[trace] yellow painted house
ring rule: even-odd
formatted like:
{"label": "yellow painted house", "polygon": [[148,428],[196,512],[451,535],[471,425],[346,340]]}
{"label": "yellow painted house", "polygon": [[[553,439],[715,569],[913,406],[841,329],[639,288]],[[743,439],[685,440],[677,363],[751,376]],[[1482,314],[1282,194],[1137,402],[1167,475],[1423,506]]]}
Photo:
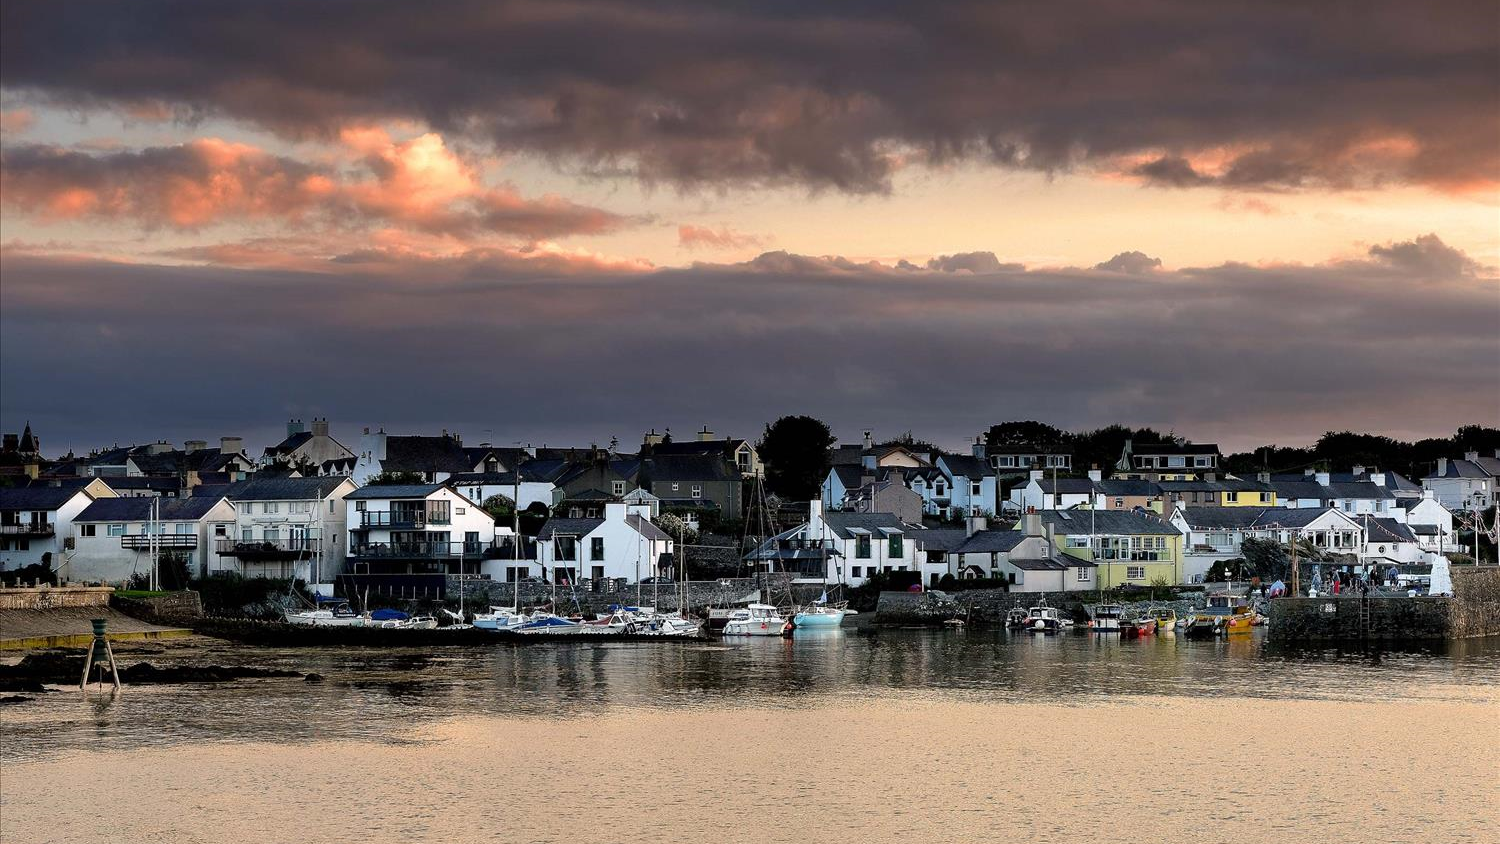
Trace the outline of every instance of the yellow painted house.
{"label": "yellow painted house", "polygon": [[1177,528],[1157,515],[1133,511],[1092,510],[1050,510],[1039,513],[1044,526],[1051,526],[1058,550],[1069,555],[1094,562],[1097,567],[1092,574],[1099,580],[1094,588],[1113,588],[1124,585],[1145,586],[1160,582],[1171,584],[1184,583],[1186,576],[1182,565],[1184,536]]}
{"label": "yellow painted house", "polygon": [[1278,505],[1275,487],[1268,482],[1257,480],[1247,480],[1232,476],[1218,478],[1211,475],[1201,480],[1173,481],[1158,482],[1164,502],[1175,503],[1179,506],[1271,507]]}

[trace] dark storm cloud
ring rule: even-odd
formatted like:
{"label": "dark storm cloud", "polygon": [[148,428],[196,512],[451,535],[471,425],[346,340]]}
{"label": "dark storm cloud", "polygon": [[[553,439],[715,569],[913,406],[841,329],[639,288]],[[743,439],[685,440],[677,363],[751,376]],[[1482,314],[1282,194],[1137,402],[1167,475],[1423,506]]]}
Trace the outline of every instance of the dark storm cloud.
{"label": "dark storm cloud", "polygon": [[[21,100],[243,119],[291,136],[330,135],[350,124],[411,117],[446,133],[549,156],[571,166],[681,184],[774,183],[858,191],[886,190],[894,170],[907,163],[969,159],[1050,172],[1133,157],[1142,176],[1160,185],[1285,189],[1405,181],[1461,190],[1499,177],[1500,47],[1490,0],[1416,4],[1399,0],[1308,4],[1260,0],[1036,3],[974,3],[578,2],[306,2],[255,0],[134,2],[13,0],[0,6],[0,66],[7,92]],[[1194,153],[1223,152],[1213,173],[1204,172]]]}
{"label": "dark storm cloud", "polygon": [[1134,275],[1070,269],[951,274],[773,252],[748,263],[650,271],[591,271],[481,254],[440,261],[372,255],[364,263],[323,264],[321,272],[117,264],[6,252],[0,306],[0,370],[6,431],[28,418],[58,444],[255,431],[289,415],[328,415],[349,433],[362,424],[429,433],[443,426],[535,441],[633,440],[645,427],[708,422],[744,437],[783,412],[813,412],[847,433],[866,428],[915,431],[953,443],[999,419],[1036,417],[1072,426],[1124,421],[1248,439],[1290,430],[1312,437],[1330,427],[1435,432],[1494,418],[1500,338],[1494,330],[1499,288],[1490,270],[1453,272],[1440,240],[1426,238],[1379,248],[1369,259],[1314,266],[1222,266]]}
{"label": "dark storm cloud", "polygon": [[941,255],[928,261],[926,265],[927,269],[945,272],[967,271],[973,273],[1011,272],[1024,270],[1024,265],[1017,263],[1001,263],[992,251],[977,251],[950,255]]}

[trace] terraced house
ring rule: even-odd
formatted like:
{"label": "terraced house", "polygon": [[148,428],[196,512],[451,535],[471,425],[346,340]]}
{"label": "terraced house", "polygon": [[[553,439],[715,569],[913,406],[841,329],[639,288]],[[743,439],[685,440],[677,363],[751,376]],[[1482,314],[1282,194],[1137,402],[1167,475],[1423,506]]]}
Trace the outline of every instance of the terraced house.
{"label": "terraced house", "polygon": [[1105,589],[1126,585],[1145,586],[1159,581],[1172,584],[1186,582],[1183,566],[1183,532],[1158,515],[1140,511],[1082,510],[1051,510],[1038,513],[1043,526],[1051,528],[1057,546],[1063,553],[1096,563],[1098,581]]}

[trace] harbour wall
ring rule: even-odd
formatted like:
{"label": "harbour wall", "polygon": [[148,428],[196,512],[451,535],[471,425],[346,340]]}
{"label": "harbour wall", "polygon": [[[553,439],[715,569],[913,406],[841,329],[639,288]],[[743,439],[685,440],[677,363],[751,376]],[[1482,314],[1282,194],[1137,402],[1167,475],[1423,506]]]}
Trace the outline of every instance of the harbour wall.
{"label": "harbour wall", "polygon": [[[905,592],[882,592],[879,597],[875,615],[876,624],[921,625],[939,624],[949,619],[961,619],[969,623],[995,625],[1003,624],[1011,609],[1037,607],[1044,599],[1048,606],[1057,608],[1062,615],[1080,621],[1086,619],[1084,605],[1096,603],[1097,594],[1090,592],[1013,592],[1002,589],[976,589],[948,592],[933,590],[921,593]],[[1196,605],[1190,600],[1127,602],[1121,603],[1128,614],[1150,607],[1169,607],[1182,616]]]}
{"label": "harbour wall", "polygon": [[692,581],[654,587],[648,584],[639,587],[621,582],[604,584],[604,588],[571,590],[566,587],[540,583],[514,583],[449,576],[446,586],[448,603],[452,604],[461,592],[471,608],[485,605],[533,607],[550,604],[555,594],[559,611],[573,609],[575,598],[584,613],[604,613],[611,604],[653,606],[662,611],[697,612],[711,606],[724,606],[742,602],[744,598],[759,591],[759,599],[779,604],[785,603],[788,593],[794,603],[803,604],[817,599],[823,591],[822,584],[792,584],[788,575],[769,574],[755,577],[708,581]]}
{"label": "harbour wall", "polygon": [[111,596],[114,591],[113,587],[97,586],[55,586],[41,585],[36,587],[0,588],[0,610],[44,610],[58,608],[89,607],[105,607],[109,605]]}
{"label": "harbour wall", "polygon": [[1270,639],[1280,642],[1329,641],[1405,641],[1455,639],[1500,635],[1500,568],[1455,567],[1452,571],[1453,597],[1352,596],[1275,599],[1270,604]]}

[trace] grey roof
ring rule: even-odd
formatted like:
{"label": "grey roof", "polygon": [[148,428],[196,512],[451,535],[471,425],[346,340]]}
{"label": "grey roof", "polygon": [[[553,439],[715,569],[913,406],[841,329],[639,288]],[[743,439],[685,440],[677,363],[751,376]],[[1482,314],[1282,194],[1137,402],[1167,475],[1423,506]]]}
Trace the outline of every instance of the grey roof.
{"label": "grey roof", "polygon": [[381,461],[381,470],[387,472],[442,472],[451,473],[472,471],[476,463],[453,436],[386,436],[386,458]]}
{"label": "grey roof", "polygon": [[971,479],[994,476],[996,472],[992,465],[987,460],[969,455],[945,455],[938,458],[954,477],[963,476]]}
{"label": "grey roof", "polygon": [[1284,499],[1315,499],[1320,500],[1343,499],[1360,499],[1379,500],[1394,499],[1395,495],[1391,490],[1368,481],[1338,482],[1331,481],[1328,485],[1319,484],[1315,479],[1309,479],[1289,481],[1277,481],[1273,479],[1272,485],[1278,496]]}
{"label": "grey roof", "polygon": [[710,454],[679,454],[652,456],[644,461],[643,474],[652,482],[701,482],[740,481],[741,473],[720,453]]}
{"label": "grey roof", "polygon": [[1175,443],[1136,443],[1132,442],[1130,446],[1132,455],[1190,455],[1219,454],[1220,450],[1218,444],[1208,443],[1186,443],[1179,445]]}
{"label": "grey roof", "polygon": [[1098,482],[1097,486],[1103,494],[1110,496],[1153,497],[1159,495],[1161,491],[1157,484],[1149,480],[1125,479],[1106,479]]}
{"label": "grey roof", "polygon": [[1055,480],[1047,478],[1037,480],[1039,487],[1044,494],[1097,494],[1099,490],[1095,482],[1088,478],[1059,478]]}
{"label": "grey roof", "polygon": [[549,518],[544,524],[538,535],[538,539],[543,541],[552,539],[556,534],[582,536],[591,532],[605,522],[602,518]]}
{"label": "grey roof", "polygon": [[1018,530],[985,530],[976,532],[971,536],[967,537],[966,541],[956,550],[960,553],[1001,553],[1010,551],[1025,538],[1023,533]]}
{"label": "grey roof", "polygon": [[626,519],[627,524],[647,539],[659,541],[670,540],[671,538],[668,534],[653,523],[637,514],[629,514]]}
{"label": "grey roof", "polygon": [[101,499],[95,501],[83,510],[75,520],[79,522],[135,522],[148,520],[151,516],[152,502],[160,502],[159,516],[162,521],[195,521],[201,519],[224,499],[220,496],[192,496],[183,498],[136,497]]}
{"label": "grey roof", "polygon": [[855,537],[850,528],[862,529],[878,535],[881,528],[905,532],[910,528],[896,516],[888,513],[863,513],[831,512],[824,515],[823,519],[834,535],[846,540]]}
{"label": "grey roof", "polygon": [[232,501],[285,500],[308,500],[325,498],[349,478],[336,476],[321,477],[283,478],[258,478],[229,485],[222,493]]}
{"label": "grey roof", "polygon": [[1302,528],[1329,512],[1340,512],[1330,507],[1291,508],[1277,507],[1237,507],[1205,506],[1180,508],[1184,518],[1194,529],[1247,529]]}
{"label": "grey roof", "polygon": [[1469,478],[1478,479],[1494,477],[1494,473],[1485,469],[1479,463],[1465,459],[1449,459],[1446,464],[1444,474],[1438,474],[1436,469],[1423,479],[1456,478]]}
{"label": "grey roof", "polygon": [[851,489],[860,486],[864,473],[863,466],[855,465],[835,465],[831,467],[831,471],[845,487]]}
{"label": "grey roof", "polygon": [[362,487],[352,492],[346,496],[346,500],[390,499],[424,499],[439,490],[448,487],[443,483],[428,484],[373,485]]}
{"label": "grey roof", "polygon": [[1181,535],[1180,531],[1174,526],[1154,514],[1150,515],[1134,510],[1077,510],[1069,511],[1047,510],[1038,513],[1043,523],[1052,525],[1057,535],[1075,535],[1093,533],[1103,535]]}
{"label": "grey roof", "polygon": [[312,439],[313,433],[304,431],[289,436],[276,445],[266,447],[264,454],[271,455],[289,453]]}
{"label": "grey roof", "polygon": [[1367,529],[1367,542],[1417,542],[1417,537],[1409,526],[1390,518],[1371,518],[1359,520]]}
{"label": "grey roof", "polygon": [[1019,559],[1013,558],[1006,560],[1010,565],[1024,571],[1063,571],[1069,568],[1097,568],[1097,564],[1091,561],[1076,557],[1055,553],[1052,557],[1044,559]]}
{"label": "grey roof", "polygon": [[0,510],[43,511],[55,510],[84,491],[76,487],[53,487],[38,486],[30,487],[0,488]]}
{"label": "grey roof", "polygon": [[916,548],[920,550],[937,551],[955,551],[967,541],[968,537],[967,531],[963,529],[941,528],[937,529],[915,530],[907,534],[913,541]]}
{"label": "grey roof", "polygon": [[655,444],[649,447],[649,455],[647,454],[648,448],[643,447],[641,456],[697,455],[714,455],[730,453],[738,450],[746,440],[727,438],[704,441],[696,439]]}
{"label": "grey roof", "polygon": [[146,489],[151,490],[176,492],[180,485],[177,477],[127,476],[101,476],[100,480],[104,481],[110,488],[117,491]]}

